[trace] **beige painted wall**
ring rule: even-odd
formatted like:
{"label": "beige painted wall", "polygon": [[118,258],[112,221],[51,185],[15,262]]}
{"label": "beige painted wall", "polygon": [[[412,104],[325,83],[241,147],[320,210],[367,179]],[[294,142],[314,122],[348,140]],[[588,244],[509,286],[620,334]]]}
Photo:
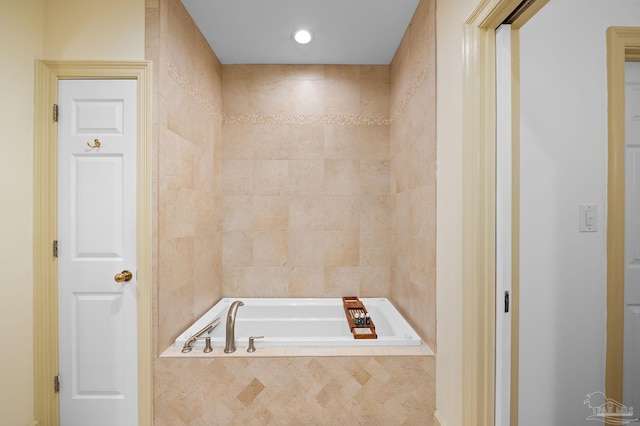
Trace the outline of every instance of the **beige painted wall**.
{"label": "beige painted wall", "polygon": [[[519,426],[543,424],[573,424],[592,413],[583,403],[583,396],[605,388],[606,330],[607,232],[606,228],[607,198],[607,64],[606,31],[613,26],[640,27],[640,0],[610,0],[604,4],[598,0],[549,1],[520,31],[520,272],[519,295]],[[576,213],[582,203],[596,204],[600,217],[597,232],[579,233]],[[639,401],[627,395],[622,402],[637,409]],[[575,39],[588,48],[576,50]],[[543,64],[554,64],[552,70]]]}
{"label": "beige painted wall", "polygon": [[[33,308],[32,210],[33,206],[33,135],[34,61],[40,59],[144,59],[144,0],[108,2],[99,1],[3,0],[0,4],[0,39],[5,40],[0,45],[0,118],[0,193],[2,200],[0,227],[0,267],[3,273],[0,289],[0,336],[11,343],[12,350],[0,351],[0,402],[0,418],[3,425],[30,425],[33,421]],[[96,27],[106,27],[97,32]]]}
{"label": "beige painted wall", "polygon": [[45,14],[45,22],[44,53],[45,59],[68,60],[78,59],[107,60],[137,60],[144,59],[145,13],[145,0],[44,0]]}
{"label": "beige painted wall", "polygon": [[437,253],[437,277],[437,344],[436,405],[438,413],[447,426],[462,425],[462,328],[462,279],[461,275],[462,241],[462,118],[463,114],[462,93],[463,71],[463,24],[478,2],[477,0],[447,0],[437,2],[436,10],[437,70]]}
{"label": "beige painted wall", "polygon": [[[0,149],[0,193],[2,197],[0,215],[0,267],[3,273],[0,285],[0,334],[5,342],[10,342],[9,350],[0,351],[0,422],[9,425],[27,425],[33,421],[33,405],[32,280],[32,247],[33,121],[34,59],[42,57],[42,49],[44,9],[43,0],[5,0],[0,3],[0,59],[2,73],[0,80]],[[19,39],[19,43],[8,42]]]}

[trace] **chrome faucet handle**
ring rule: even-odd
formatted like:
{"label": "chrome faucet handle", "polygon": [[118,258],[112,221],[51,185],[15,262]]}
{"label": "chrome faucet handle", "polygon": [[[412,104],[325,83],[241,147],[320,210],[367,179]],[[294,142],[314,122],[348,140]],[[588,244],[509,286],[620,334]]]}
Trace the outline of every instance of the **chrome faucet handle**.
{"label": "chrome faucet handle", "polygon": [[246,351],[250,353],[255,352],[256,349],[254,343],[254,339],[257,339],[264,338],[264,336],[250,336],[249,339],[249,345]]}
{"label": "chrome faucet handle", "polygon": [[205,343],[204,353],[208,353],[212,352],[211,338],[206,336]]}

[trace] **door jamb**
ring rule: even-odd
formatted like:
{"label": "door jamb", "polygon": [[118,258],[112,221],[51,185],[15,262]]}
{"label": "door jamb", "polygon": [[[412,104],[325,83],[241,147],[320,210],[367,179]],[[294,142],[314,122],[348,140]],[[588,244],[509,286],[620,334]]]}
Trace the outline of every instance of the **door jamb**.
{"label": "door jamb", "polygon": [[[463,225],[462,277],[463,293],[463,334],[462,391],[463,425],[494,425],[495,383],[495,165],[495,29],[521,4],[522,0],[481,0],[464,24],[463,63]],[[512,23],[512,31],[520,28],[546,4],[549,0],[534,0],[527,10]],[[517,389],[517,347],[514,355],[513,345],[517,343],[517,327],[512,325],[512,379],[512,391]],[[517,414],[517,392],[515,398],[512,393],[511,404],[512,420]],[[518,236],[514,235],[512,257],[518,253]],[[517,326],[517,311],[513,311],[512,318]],[[517,296],[517,282],[513,282],[512,288]],[[519,300],[513,298],[515,309]],[[519,78],[515,78],[514,83],[519,82]]]}
{"label": "door jamb", "polygon": [[607,397],[623,402],[624,301],[625,226],[625,99],[624,86],[625,82],[624,65],[626,61],[640,62],[640,27],[609,27],[607,31],[608,126],[608,167],[607,216],[607,327],[605,379],[605,392]]}
{"label": "door jamb", "polygon": [[45,425],[59,425],[59,396],[54,390],[54,377],[58,374],[57,285],[57,262],[52,250],[53,241],[57,239],[57,124],[52,120],[53,105],[57,103],[59,79],[136,79],[138,83],[137,214],[137,315],[138,337],[138,423],[142,425],[152,424],[153,407],[152,402],[152,271],[151,130],[152,95],[151,78],[151,61],[129,61],[36,61],[36,72],[34,110],[34,277],[33,287],[34,315],[34,403],[35,419]]}

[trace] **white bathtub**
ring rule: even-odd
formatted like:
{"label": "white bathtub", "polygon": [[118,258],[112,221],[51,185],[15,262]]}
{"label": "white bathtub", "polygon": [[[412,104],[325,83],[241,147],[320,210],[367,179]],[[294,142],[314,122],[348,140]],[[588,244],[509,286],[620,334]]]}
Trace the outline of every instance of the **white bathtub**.
{"label": "white bathtub", "polygon": [[[235,326],[235,343],[239,346],[247,346],[249,336],[265,336],[255,340],[255,347],[272,347],[289,346],[303,347],[326,346],[416,346],[422,344],[421,338],[386,298],[361,298],[375,325],[377,339],[354,339],[347,322],[341,298],[225,298],[220,301],[175,340],[174,346],[182,348],[187,340],[212,321],[218,317],[222,320],[209,334],[205,333],[202,338],[210,337],[213,347],[225,346],[225,332],[226,316],[231,303],[240,299],[245,305],[238,308]],[[198,340],[192,347],[204,346],[204,340]]]}

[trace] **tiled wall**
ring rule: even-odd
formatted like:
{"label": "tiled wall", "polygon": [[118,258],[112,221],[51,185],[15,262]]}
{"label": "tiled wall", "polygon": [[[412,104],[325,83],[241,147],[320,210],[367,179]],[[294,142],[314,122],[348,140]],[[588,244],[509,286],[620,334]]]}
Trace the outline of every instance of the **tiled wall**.
{"label": "tiled wall", "polygon": [[390,168],[392,205],[391,236],[391,298],[396,305],[409,319],[429,345],[435,350],[436,319],[436,272],[435,263],[436,241],[435,237],[436,189],[435,149],[436,145],[435,26],[435,0],[421,0],[410,25],[390,66],[391,95]]}
{"label": "tiled wall", "polygon": [[154,426],[173,425],[292,425],[410,425],[431,426],[435,404],[435,357],[308,357],[286,358],[158,358],[156,365]]}
{"label": "tiled wall", "polygon": [[389,127],[389,66],[289,65],[224,65],[223,70],[223,250],[223,292],[225,296],[272,297],[389,296],[390,266]]}
{"label": "tiled wall", "polygon": [[154,63],[154,129],[156,144],[154,151],[155,268],[154,272],[155,322],[157,326],[157,347],[162,351],[184,329],[221,297],[221,160],[220,155],[222,142],[221,119],[221,65],[213,53],[179,0],[147,1],[147,55]]}

